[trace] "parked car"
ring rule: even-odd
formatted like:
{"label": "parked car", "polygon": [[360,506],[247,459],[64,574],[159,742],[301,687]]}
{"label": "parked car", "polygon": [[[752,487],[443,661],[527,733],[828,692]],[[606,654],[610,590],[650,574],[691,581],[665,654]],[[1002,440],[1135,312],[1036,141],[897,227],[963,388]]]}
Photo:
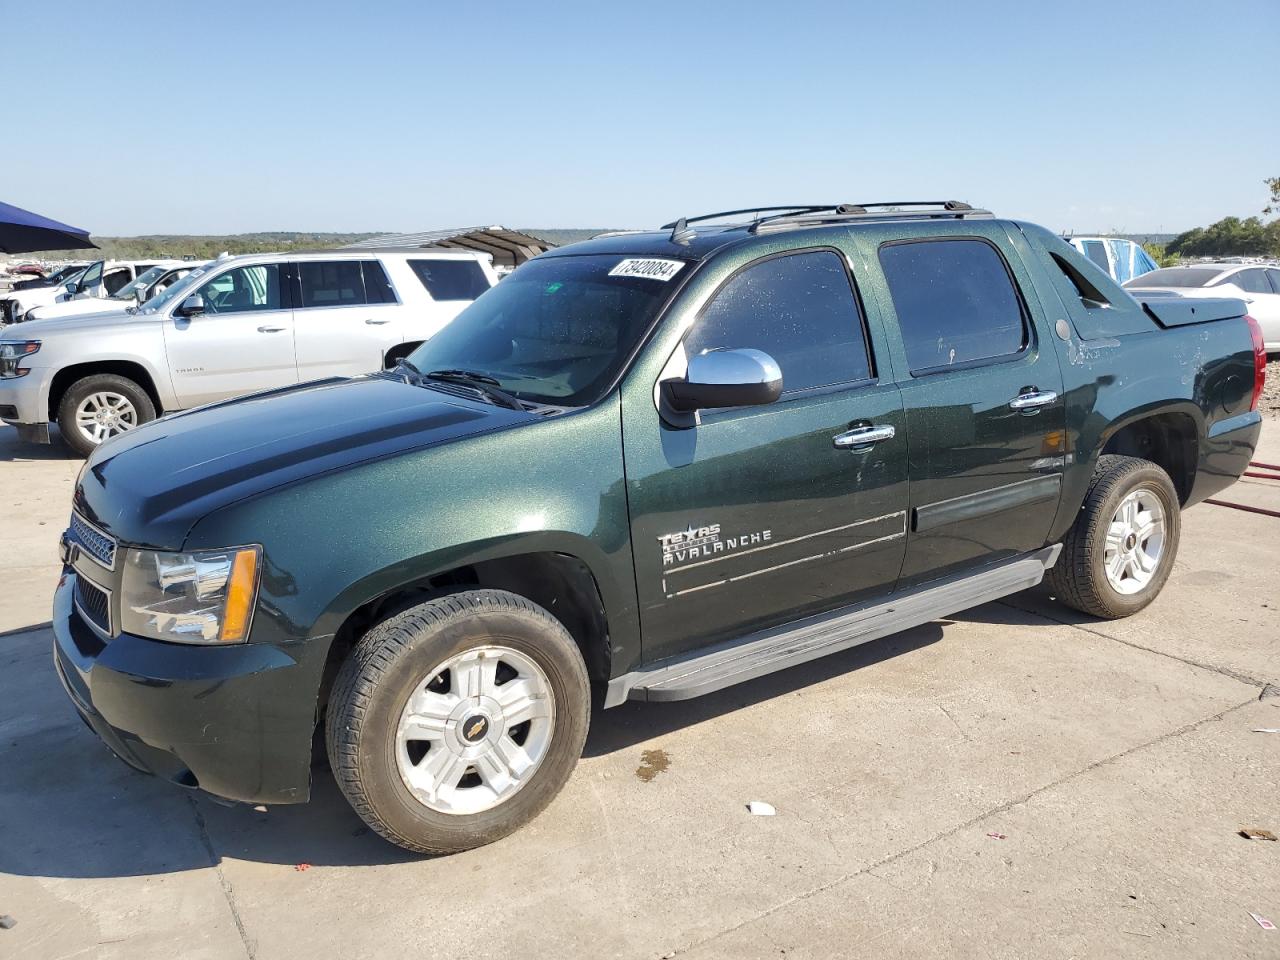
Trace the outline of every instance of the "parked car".
{"label": "parked car", "polygon": [[79,297],[104,298],[112,295],[158,262],[154,259],[146,261],[97,261],[70,275],[59,283],[9,292],[0,302],[0,311],[10,324],[22,322],[28,312],[38,307],[51,305]]}
{"label": "parked car", "polygon": [[[19,290],[60,285],[85,269],[88,264],[80,262],[65,265],[50,273],[16,281],[10,285],[10,290]],[[0,311],[0,322],[4,322],[3,317],[3,311]]]}
{"label": "parked car", "polygon": [[[522,265],[392,371],[296,386],[175,415],[117,437],[92,454],[77,483],[53,615],[56,668],[76,709],[116,754],[137,768],[236,802],[278,804],[308,799],[314,737],[323,736],[336,781],[361,818],[389,841],[422,852],[460,851],[508,834],[543,810],[571,775],[587,734],[593,683],[604,705],[692,698],[1031,587],[1049,571],[1061,601],[1097,617],[1125,617],[1160,593],[1178,552],[1181,509],[1225,488],[1245,470],[1259,437],[1263,358],[1258,331],[1239,300],[1137,302],[1085,257],[1050,232],[950,203],[887,211],[855,206],[791,209],[716,228],[691,218],[657,232],[608,236],[550,251]],[[760,752],[783,750],[791,734],[781,730]]]}
{"label": "parked car", "polygon": [[1125,239],[1105,237],[1079,237],[1073,236],[1065,239],[1073,246],[1091,260],[1117,282],[1123,283],[1133,278],[1158,269],[1158,265],[1137,242]]}
{"label": "parked car", "polygon": [[202,264],[189,261],[167,261],[158,264],[139,274],[137,278],[110,295],[101,297],[79,294],[51,305],[32,308],[23,317],[24,322],[105,312],[124,311],[143,305]]}
{"label": "parked car", "polygon": [[301,381],[371,372],[395,363],[451,320],[464,306],[495,282],[488,254],[459,251],[422,250],[393,252],[364,250],[224,257],[187,275],[132,314],[119,311],[39,320],[6,327],[0,337],[0,356],[13,362],[0,370],[0,420],[17,426],[22,439],[48,443],[50,422],[58,422],[63,439],[78,453],[86,454],[103,441],[166,413],[249,393],[295,385]]}
{"label": "parked car", "polygon": [[1280,265],[1257,263],[1205,262],[1159,269],[1130,281],[1124,285],[1136,296],[1149,297],[1156,291],[1192,298],[1211,297],[1239,297],[1247,303],[1249,312],[1258,322],[1262,331],[1266,350],[1270,353],[1280,352]]}

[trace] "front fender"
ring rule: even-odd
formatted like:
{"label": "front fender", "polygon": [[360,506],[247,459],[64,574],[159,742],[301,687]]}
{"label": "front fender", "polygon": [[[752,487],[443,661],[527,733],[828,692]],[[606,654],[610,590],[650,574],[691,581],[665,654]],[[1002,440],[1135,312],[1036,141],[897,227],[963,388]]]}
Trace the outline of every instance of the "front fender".
{"label": "front fender", "polygon": [[639,654],[639,632],[623,469],[617,395],[590,409],[364,463],[281,487],[220,509],[196,523],[187,539],[186,549],[260,542],[265,550],[259,603],[252,629],[253,639],[271,643],[330,634],[356,609],[395,590],[467,564],[536,552],[564,553],[582,561],[597,580],[614,649]]}

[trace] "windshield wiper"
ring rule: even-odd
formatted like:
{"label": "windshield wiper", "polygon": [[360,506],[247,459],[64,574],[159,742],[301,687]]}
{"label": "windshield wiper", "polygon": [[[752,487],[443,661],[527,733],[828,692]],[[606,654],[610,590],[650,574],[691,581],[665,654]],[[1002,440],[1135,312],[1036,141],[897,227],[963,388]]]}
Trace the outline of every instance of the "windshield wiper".
{"label": "windshield wiper", "polygon": [[524,405],[512,395],[498,388],[500,381],[486,374],[457,369],[435,370],[424,375],[420,374],[422,379],[458,383],[475,389],[500,405],[510,409],[524,411]]}

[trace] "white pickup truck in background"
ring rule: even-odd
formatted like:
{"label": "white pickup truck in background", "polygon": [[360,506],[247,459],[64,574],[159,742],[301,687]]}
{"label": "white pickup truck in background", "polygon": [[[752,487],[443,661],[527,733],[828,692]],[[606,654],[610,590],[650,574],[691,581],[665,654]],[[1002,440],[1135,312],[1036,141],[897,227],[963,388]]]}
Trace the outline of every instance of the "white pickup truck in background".
{"label": "white pickup truck in background", "polygon": [[223,257],[195,270],[138,309],[45,319],[5,327],[0,334],[0,421],[16,426],[23,440],[48,443],[50,422],[58,423],[63,439],[82,456],[107,439],[167,412],[325,377],[358,375],[389,367],[435,333],[497,280],[489,254],[422,249],[407,251],[355,250]]}
{"label": "white pickup truck in background", "polygon": [[105,298],[111,296],[157,264],[182,264],[184,261],[166,261],[154,258],[144,261],[95,261],[58,284],[9,291],[0,301],[0,322],[13,323],[23,322],[31,310],[79,298]]}
{"label": "white pickup truck in background", "polygon": [[138,274],[136,278],[111,294],[91,295],[85,291],[62,295],[62,299],[53,304],[29,309],[23,318],[23,322],[114,311],[124,311],[142,306],[194,270],[205,265],[198,261],[163,261]]}

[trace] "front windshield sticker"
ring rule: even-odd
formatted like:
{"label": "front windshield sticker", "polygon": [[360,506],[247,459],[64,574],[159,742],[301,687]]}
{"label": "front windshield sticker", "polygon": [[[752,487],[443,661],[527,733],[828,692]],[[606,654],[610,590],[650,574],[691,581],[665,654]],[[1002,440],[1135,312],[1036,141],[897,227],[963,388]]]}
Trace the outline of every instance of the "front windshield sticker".
{"label": "front windshield sticker", "polygon": [[667,281],[673,278],[684,264],[683,261],[653,258],[645,259],[630,258],[622,261],[609,271],[610,276],[636,277]]}

